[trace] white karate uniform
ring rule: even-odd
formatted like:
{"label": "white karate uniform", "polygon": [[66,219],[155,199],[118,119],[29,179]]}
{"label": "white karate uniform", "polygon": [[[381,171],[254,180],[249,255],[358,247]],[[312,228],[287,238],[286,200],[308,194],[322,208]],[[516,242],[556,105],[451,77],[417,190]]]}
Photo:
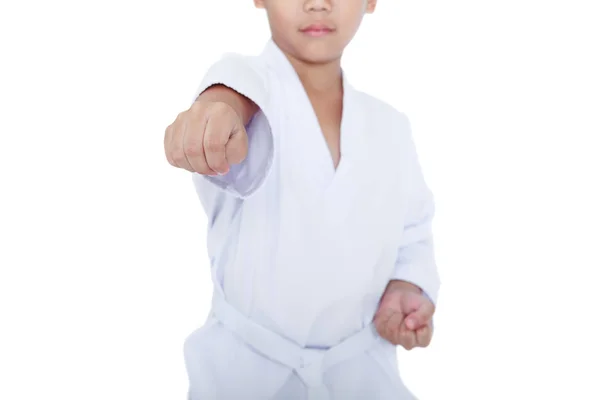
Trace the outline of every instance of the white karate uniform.
{"label": "white karate uniform", "polygon": [[209,177],[193,173],[193,181],[208,218],[208,247],[215,289],[213,311],[204,325],[186,339],[184,352],[190,384],[190,400],[326,399],[335,400],[366,399],[413,399],[399,377],[395,347],[377,335],[372,323],[381,295],[390,279],[400,279],[418,284],[435,303],[440,283],[434,259],[431,232],[434,200],[422,176],[407,117],[386,104],[352,88],[344,74],[344,104],[341,131],[341,162],[336,170],[311,103],[293,67],[272,39],[260,56],[227,55],[210,68],[196,94],[219,82],[252,99],[261,109],[248,125],[249,153],[245,161],[223,176]]}

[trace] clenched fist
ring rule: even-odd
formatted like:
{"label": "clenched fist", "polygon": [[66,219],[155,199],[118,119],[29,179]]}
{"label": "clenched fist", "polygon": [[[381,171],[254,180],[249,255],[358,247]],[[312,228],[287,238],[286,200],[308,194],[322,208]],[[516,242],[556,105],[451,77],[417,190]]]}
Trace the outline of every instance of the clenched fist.
{"label": "clenched fist", "polygon": [[432,319],[435,308],[432,302],[422,294],[420,289],[410,283],[399,281],[391,281],[382,297],[374,322],[378,333],[394,345],[402,345],[407,351],[417,347],[428,347],[432,338]]}
{"label": "clenched fist", "polygon": [[231,166],[240,163],[246,158],[248,150],[248,139],[244,124],[236,110],[226,102],[202,100],[198,100],[186,111],[179,114],[175,120],[166,130],[164,140],[165,155],[169,163],[173,166],[206,175],[222,175],[228,173]]}

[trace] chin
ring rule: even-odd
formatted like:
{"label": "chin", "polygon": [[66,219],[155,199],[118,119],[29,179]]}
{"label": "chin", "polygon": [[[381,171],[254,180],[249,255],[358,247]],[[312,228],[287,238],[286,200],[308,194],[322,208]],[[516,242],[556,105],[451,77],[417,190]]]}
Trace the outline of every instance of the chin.
{"label": "chin", "polygon": [[298,46],[299,51],[298,53],[301,59],[312,64],[323,64],[331,62],[337,60],[341,57],[341,51],[335,48],[324,43],[309,43]]}

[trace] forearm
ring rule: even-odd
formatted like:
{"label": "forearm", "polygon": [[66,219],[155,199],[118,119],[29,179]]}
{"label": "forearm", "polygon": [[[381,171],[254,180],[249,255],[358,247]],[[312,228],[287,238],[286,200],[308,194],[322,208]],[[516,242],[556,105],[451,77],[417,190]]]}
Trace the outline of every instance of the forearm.
{"label": "forearm", "polygon": [[246,127],[253,116],[258,112],[259,108],[253,101],[235,91],[235,90],[223,85],[218,84],[210,87],[199,95],[196,102],[220,102],[225,103],[234,109]]}
{"label": "forearm", "polygon": [[[191,100],[193,107],[201,107],[207,102],[221,102],[230,106],[238,115],[246,130],[248,142],[248,152],[246,158],[240,163],[232,165],[228,173],[222,176],[195,176],[195,179],[215,185],[221,190],[239,199],[244,199],[250,196],[260,188],[266,179],[274,158],[274,141],[271,126],[271,102],[269,98],[269,81],[264,66],[252,58],[238,55],[227,55],[209,68]],[[204,191],[209,192],[211,188],[205,188]]]}
{"label": "forearm", "polygon": [[421,289],[423,294],[429,298],[435,305],[440,287],[440,279],[435,258],[432,224],[435,212],[435,204],[433,194],[425,181],[421,166],[419,162],[415,144],[410,133],[410,125],[407,118],[405,122],[408,139],[404,146],[406,152],[407,168],[411,173],[407,178],[407,188],[408,198],[402,236],[398,246],[398,255],[395,268],[391,279],[409,282]]}

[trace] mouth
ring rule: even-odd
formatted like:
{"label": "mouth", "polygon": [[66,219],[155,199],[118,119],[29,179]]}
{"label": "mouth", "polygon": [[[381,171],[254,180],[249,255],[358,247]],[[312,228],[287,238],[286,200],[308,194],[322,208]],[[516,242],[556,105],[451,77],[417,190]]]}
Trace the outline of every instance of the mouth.
{"label": "mouth", "polygon": [[327,25],[323,24],[313,24],[301,29],[300,28],[300,32],[312,37],[320,37],[328,35],[334,32],[336,30],[335,29]]}

